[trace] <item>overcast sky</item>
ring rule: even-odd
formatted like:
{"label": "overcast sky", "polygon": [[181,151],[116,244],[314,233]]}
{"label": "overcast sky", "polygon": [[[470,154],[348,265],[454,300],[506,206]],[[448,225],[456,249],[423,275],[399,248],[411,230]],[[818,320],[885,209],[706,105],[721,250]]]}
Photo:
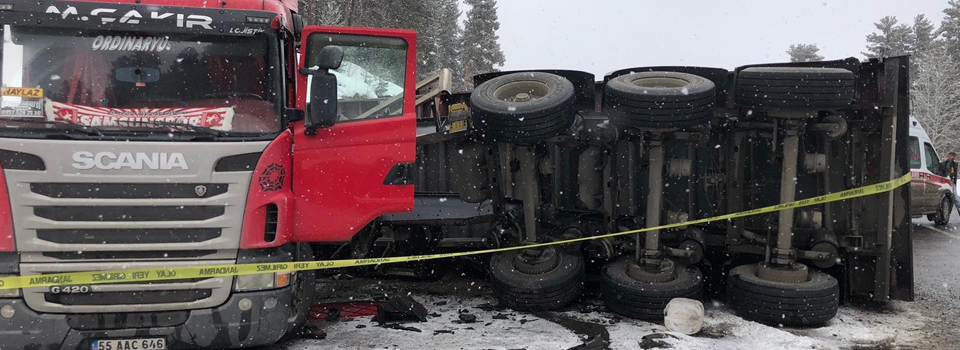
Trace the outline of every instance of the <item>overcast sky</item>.
{"label": "overcast sky", "polygon": [[923,13],[938,26],[943,16],[942,11],[947,5],[947,0],[724,0],[659,0],[499,0],[500,42],[507,59],[503,70],[546,68],[576,69],[592,72],[599,78],[605,73],[622,68],[659,65],[689,65],[731,68],[744,64],[789,61],[786,50],[791,43],[816,43],[827,60],[853,56],[861,58],[865,45],[865,36],[875,30],[873,23],[887,15],[894,15],[902,22],[911,23],[914,16]]}

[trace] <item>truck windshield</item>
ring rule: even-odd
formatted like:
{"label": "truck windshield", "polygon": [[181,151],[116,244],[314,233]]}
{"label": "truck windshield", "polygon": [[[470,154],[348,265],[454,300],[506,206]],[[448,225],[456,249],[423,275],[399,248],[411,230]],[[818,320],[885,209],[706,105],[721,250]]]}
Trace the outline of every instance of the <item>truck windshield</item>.
{"label": "truck windshield", "polygon": [[[212,129],[225,136],[275,133],[279,131],[282,89],[277,43],[269,33],[248,37],[189,35],[166,35],[135,32],[82,31],[54,28],[24,27],[4,25],[2,53],[2,107],[0,111],[0,128],[42,129],[63,128],[62,124],[76,124],[95,128],[103,132],[195,132],[199,129]],[[186,124],[187,127],[176,127],[170,124]]]}

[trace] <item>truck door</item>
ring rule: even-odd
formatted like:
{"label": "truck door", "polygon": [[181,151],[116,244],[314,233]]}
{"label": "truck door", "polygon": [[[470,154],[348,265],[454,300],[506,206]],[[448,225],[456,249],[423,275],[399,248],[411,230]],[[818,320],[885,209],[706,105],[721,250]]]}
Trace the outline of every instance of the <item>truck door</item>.
{"label": "truck door", "polygon": [[[308,26],[303,31],[299,70],[312,67],[320,50],[329,45],[341,46],[344,54],[340,68],[330,71],[337,77],[338,119],[333,126],[312,131],[305,128],[303,121],[293,122],[294,148],[293,190],[296,200],[294,240],[316,242],[344,242],[376,218],[384,214],[412,211],[414,191],[411,178],[414,169],[416,132],[415,95],[415,51],[416,35],[414,31]],[[309,103],[326,103],[330,101],[309,101],[309,85],[313,80],[301,72],[298,76],[298,109],[307,110]]]}

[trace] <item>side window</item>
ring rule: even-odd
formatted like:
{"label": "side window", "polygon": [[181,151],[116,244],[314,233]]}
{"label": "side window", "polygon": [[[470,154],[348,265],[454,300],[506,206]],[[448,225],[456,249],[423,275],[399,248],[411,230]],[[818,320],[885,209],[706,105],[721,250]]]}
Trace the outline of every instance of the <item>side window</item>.
{"label": "side window", "polygon": [[910,161],[910,169],[920,169],[922,165],[921,159],[921,155],[920,144],[918,138],[914,137],[910,137],[908,142]]}
{"label": "side window", "polygon": [[[406,71],[407,45],[404,39],[394,38],[341,34],[313,33],[308,39],[307,68],[311,67],[316,60],[316,56],[325,46],[332,45],[340,46],[343,50],[344,56],[341,66],[331,72],[337,77],[338,113],[340,122],[399,116],[403,114],[403,100]],[[313,79],[308,79],[308,92]],[[307,103],[311,102],[308,95]]]}
{"label": "side window", "polygon": [[924,150],[926,154],[927,169],[931,172],[935,174],[940,174],[940,161],[937,155],[935,150],[930,143],[924,143]]}

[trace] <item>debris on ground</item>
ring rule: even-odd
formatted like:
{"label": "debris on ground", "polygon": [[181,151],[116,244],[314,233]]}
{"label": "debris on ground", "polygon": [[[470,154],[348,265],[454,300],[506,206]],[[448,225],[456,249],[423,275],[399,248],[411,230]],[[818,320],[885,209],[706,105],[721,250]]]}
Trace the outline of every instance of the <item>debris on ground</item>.
{"label": "debris on ground", "polygon": [[499,313],[493,316],[492,315],[492,319],[499,320],[505,320],[509,319],[507,314]]}
{"label": "debris on ground", "polygon": [[382,325],[392,322],[403,322],[410,321],[423,322],[427,320],[428,312],[424,306],[409,296],[403,295],[391,299],[386,303],[381,305],[377,308],[375,320]]}
{"label": "debris on ground", "polygon": [[473,314],[467,313],[460,313],[459,316],[460,323],[472,323],[476,322],[477,318],[477,316]]}
{"label": "debris on ground", "polygon": [[322,340],[326,338],[328,334],[324,330],[320,328],[318,324],[314,323],[308,323],[304,328],[302,332],[302,336],[307,339]]}
{"label": "debris on ground", "polygon": [[733,335],[732,331],[734,327],[733,324],[724,322],[713,325],[704,326],[698,336],[703,338],[718,339]]}
{"label": "debris on ground", "polygon": [[454,331],[450,330],[434,330],[434,335],[443,334],[454,334]]}
{"label": "debris on ground", "polygon": [[670,334],[664,333],[652,333],[642,337],[639,343],[641,349],[665,349],[672,348],[672,345],[663,339],[679,339],[675,336]]}
{"label": "debris on ground", "polygon": [[418,332],[418,333],[422,332],[422,330],[418,328],[414,327],[406,326],[396,323],[393,323],[389,324],[383,324],[379,327],[390,329],[402,330],[407,331]]}
{"label": "debris on ground", "polygon": [[337,321],[340,317],[340,310],[336,308],[332,308],[327,311],[327,314],[325,318],[327,322],[333,322]]}
{"label": "debris on ground", "polygon": [[685,298],[673,298],[666,306],[664,313],[664,324],[667,330],[688,335],[692,335],[697,333],[701,330],[704,323],[704,307],[701,301]]}
{"label": "debris on ground", "polygon": [[311,315],[309,320],[313,321],[324,320],[328,320],[328,318],[336,309],[337,319],[342,319],[375,316],[377,308],[385,302],[374,301],[356,301],[352,302],[345,302],[323,303],[314,305],[311,309]]}

